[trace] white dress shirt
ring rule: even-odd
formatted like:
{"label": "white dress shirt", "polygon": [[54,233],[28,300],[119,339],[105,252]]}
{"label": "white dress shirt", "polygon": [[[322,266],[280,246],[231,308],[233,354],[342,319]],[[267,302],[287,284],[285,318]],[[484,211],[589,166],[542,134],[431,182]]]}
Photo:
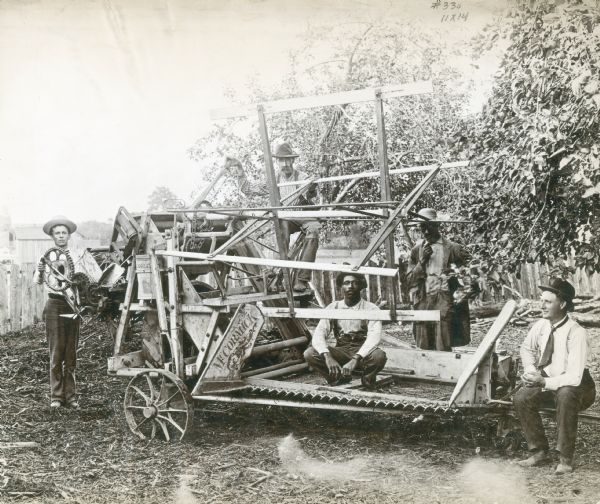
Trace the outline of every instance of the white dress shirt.
{"label": "white dress shirt", "polygon": [[[585,329],[572,319],[568,319],[566,323],[554,330],[554,349],[551,362],[543,370],[547,374],[545,390],[555,390],[564,386],[578,386],[581,382],[582,376],[587,364],[588,355],[587,334]],[[534,324],[530,330],[521,347],[520,353],[525,373],[538,371],[538,363],[548,342],[552,327],[551,321],[542,318]]]}
{"label": "white dress shirt", "polygon": [[[339,329],[343,333],[366,331],[366,338],[363,344],[357,352],[362,358],[366,357],[381,341],[382,321],[350,320],[337,320]],[[312,345],[315,350],[321,354],[328,351],[326,339],[333,327],[333,320],[321,319],[316,328],[312,340]],[[326,307],[326,309],[353,310],[380,310],[376,305],[365,300],[361,299],[355,306],[347,306],[344,300],[335,301]]]}

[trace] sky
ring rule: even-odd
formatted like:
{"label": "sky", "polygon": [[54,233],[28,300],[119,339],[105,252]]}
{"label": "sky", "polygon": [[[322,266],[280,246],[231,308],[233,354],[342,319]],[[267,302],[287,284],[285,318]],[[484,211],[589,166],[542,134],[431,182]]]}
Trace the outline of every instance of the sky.
{"label": "sky", "polygon": [[439,35],[452,43],[464,43],[502,10],[496,0],[466,0],[459,2],[470,14],[469,21],[458,26],[440,24],[441,11],[431,9],[432,1],[422,0],[2,0],[0,10],[0,214],[8,214],[13,224],[42,223],[60,213],[78,222],[86,220],[112,221],[120,205],[137,212],[146,208],[148,196],[156,186],[167,185],[186,202],[201,179],[201,171],[208,169],[191,160],[188,151],[210,127],[208,110],[233,105],[224,96],[225,89],[242,89],[250,75],[266,86],[274,86],[289,69],[288,52],[301,45],[308,28],[383,18],[396,18],[440,27]]}

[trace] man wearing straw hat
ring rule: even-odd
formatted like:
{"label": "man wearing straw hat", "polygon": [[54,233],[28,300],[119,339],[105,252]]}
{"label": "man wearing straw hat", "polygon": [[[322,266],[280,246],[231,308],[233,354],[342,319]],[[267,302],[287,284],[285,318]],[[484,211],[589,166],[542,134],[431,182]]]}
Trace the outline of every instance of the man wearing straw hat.
{"label": "man wearing straw hat", "polygon": [[[382,321],[356,320],[335,320],[322,319],[317,326],[312,337],[312,345],[304,352],[304,358],[309,365],[325,378],[330,385],[337,385],[349,382],[353,371],[362,371],[362,385],[368,388],[374,388],[377,374],[384,368],[387,358],[385,352],[377,347],[381,340],[382,326]],[[344,299],[330,304],[326,309],[345,310],[379,310],[378,306],[361,298],[360,292],[367,286],[365,278],[359,274],[341,272],[336,277],[336,285],[341,291]],[[327,337],[332,331],[336,341],[336,346],[327,346]]]}
{"label": "man wearing straw hat", "polygon": [[[276,162],[278,170],[276,174],[276,181],[280,188],[280,196],[285,205],[302,205],[308,203],[308,198],[312,198],[311,188],[303,195],[291,196],[302,187],[302,181],[309,179],[306,173],[293,167],[295,160],[299,155],[292,148],[289,142],[283,142],[277,145],[272,155]],[[281,221],[288,241],[292,233],[304,232],[305,236],[303,249],[299,260],[303,262],[315,262],[319,244],[319,233],[320,225],[318,221]],[[264,186],[249,181],[240,161],[234,157],[226,156],[226,162],[230,175],[235,179],[238,190],[249,198],[255,198],[265,196]],[[297,275],[293,287],[294,291],[301,292],[307,289],[311,276],[311,270],[300,270]]]}
{"label": "man wearing straw hat", "polygon": [[[51,408],[55,409],[64,405],[74,409],[79,407],[76,396],[75,370],[76,366],[76,353],[79,335],[79,319],[75,317],[72,309],[61,294],[54,292],[49,292],[44,312],[46,327],[46,334],[49,347],[50,363],[50,370]],[[73,261],[68,246],[70,237],[77,227],[75,223],[63,216],[56,216],[43,225],[43,232],[51,236],[58,251],[53,265],[58,269],[74,271]],[[37,270],[34,276],[34,281],[39,284],[43,283],[46,275],[50,273],[49,267],[40,259]]]}
{"label": "man wearing straw hat", "polygon": [[556,406],[557,438],[557,449],[561,457],[554,473],[561,474],[572,472],[579,411],[587,408],[595,401],[595,385],[587,366],[589,354],[586,330],[567,315],[574,307],[575,288],[568,282],[559,278],[554,278],[546,285],[540,286],[542,318],[532,326],[521,347],[521,356],[524,372],[522,379],[524,386],[515,394],[513,402],[531,453],[530,457],[518,463],[526,467],[536,466],[548,462],[548,443],[538,409]]}
{"label": "man wearing straw hat", "polygon": [[452,265],[458,267],[465,266],[471,257],[464,247],[443,237],[440,232],[437,212],[431,208],[423,208],[418,213],[418,217],[422,221],[419,225],[424,238],[412,248],[408,267],[407,280],[414,308],[418,310],[440,310],[439,331],[433,322],[414,322],[414,332],[416,344],[421,349],[448,351],[454,346],[460,346],[470,343],[470,333],[468,297],[477,291],[472,288],[467,289],[468,294],[460,299],[460,303],[455,303],[454,294],[457,282],[449,282],[448,272],[452,271]]}

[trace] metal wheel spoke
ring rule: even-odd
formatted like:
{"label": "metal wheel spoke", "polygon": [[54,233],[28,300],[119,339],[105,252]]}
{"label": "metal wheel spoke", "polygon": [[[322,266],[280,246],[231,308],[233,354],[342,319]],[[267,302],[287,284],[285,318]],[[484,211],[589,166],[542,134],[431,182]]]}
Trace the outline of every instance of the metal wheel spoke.
{"label": "metal wheel spoke", "polygon": [[145,418],[138,424],[137,424],[134,430],[135,431],[139,431],[139,429],[145,422],[149,420],[149,418]]}
{"label": "metal wheel spoke", "polygon": [[158,414],[157,417],[158,418],[162,420],[165,420],[169,422],[176,428],[180,431],[182,435],[185,433],[185,430],[178,425],[172,418],[168,417]]}
{"label": "metal wheel spoke", "polygon": [[156,404],[157,407],[159,407],[165,404],[169,404],[167,403],[172,400],[176,395],[180,394],[180,391],[178,390],[174,393],[168,398],[167,399]]}
{"label": "metal wheel spoke", "polygon": [[147,375],[146,373],[145,377],[149,387],[152,401],[156,398],[158,398],[154,385],[152,382],[152,380],[148,373]]}
{"label": "metal wheel spoke", "polygon": [[188,411],[186,410],[170,408],[169,409],[165,409],[159,410],[159,413],[188,413]]}
{"label": "metal wheel spoke", "polygon": [[141,406],[131,405],[127,405],[126,408],[129,409],[139,409],[143,410],[147,408],[147,406]]}
{"label": "metal wheel spoke", "polygon": [[171,440],[168,431],[166,424],[163,422],[160,416],[158,416],[155,418],[155,422],[159,424],[161,427],[165,436],[166,440],[169,441]]}
{"label": "metal wheel spoke", "polygon": [[131,385],[131,388],[137,392],[146,402],[147,407],[148,406],[152,403],[152,399],[147,396],[144,392],[136,386],[135,385]]}

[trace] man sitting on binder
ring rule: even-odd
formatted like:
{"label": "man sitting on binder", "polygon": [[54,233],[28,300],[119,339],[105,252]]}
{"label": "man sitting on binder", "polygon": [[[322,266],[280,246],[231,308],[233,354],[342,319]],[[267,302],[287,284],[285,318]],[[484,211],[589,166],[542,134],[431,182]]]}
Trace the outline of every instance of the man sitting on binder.
{"label": "man sitting on binder", "polygon": [[[374,388],[376,381],[376,375],[384,368],[387,358],[385,352],[377,347],[381,340],[382,326],[382,321],[356,320],[335,320],[321,319],[315,330],[312,339],[312,345],[304,353],[305,360],[311,367],[324,376],[330,385],[337,385],[349,382],[353,371],[362,371],[362,384],[368,388]],[[344,299],[330,304],[326,309],[347,310],[379,310],[378,306],[361,298],[360,293],[367,286],[365,278],[359,274],[342,272],[336,276],[336,286],[341,289]],[[336,341],[336,346],[328,346],[326,339],[332,330]]]}
{"label": "man sitting on binder", "polygon": [[551,279],[550,285],[538,287],[542,290],[541,299],[542,319],[533,325],[521,347],[521,355],[524,371],[522,379],[524,385],[515,395],[513,400],[529,449],[532,453],[530,457],[518,463],[523,466],[536,466],[548,461],[548,441],[545,434],[539,408],[556,406],[557,435],[557,449],[560,454],[560,461],[554,473],[561,474],[573,471],[573,457],[577,432],[578,412],[587,408],[595,401],[595,385],[586,365],[589,356],[586,330],[568,316],[568,312],[574,310],[573,299],[575,295],[575,289],[570,283],[559,278]]}
{"label": "man sitting on binder", "polygon": [[[278,145],[272,155],[276,162],[278,169],[276,176],[276,184],[284,184],[279,189],[282,202],[286,205],[306,205],[315,193],[310,189],[303,195],[291,196],[302,186],[302,182],[309,178],[305,172],[294,168],[295,159],[299,156],[291,147],[287,141]],[[319,235],[320,223],[316,221],[281,221],[283,229],[288,241],[291,235],[302,231],[305,233],[304,245],[299,260],[303,262],[315,262],[319,241]],[[252,182],[248,179],[241,163],[238,159],[228,156],[225,161],[229,174],[235,179],[238,190],[247,198],[251,200],[262,198],[267,194],[264,185]],[[300,270],[297,275],[293,287],[294,291],[300,292],[306,290],[311,277],[311,270]]]}

